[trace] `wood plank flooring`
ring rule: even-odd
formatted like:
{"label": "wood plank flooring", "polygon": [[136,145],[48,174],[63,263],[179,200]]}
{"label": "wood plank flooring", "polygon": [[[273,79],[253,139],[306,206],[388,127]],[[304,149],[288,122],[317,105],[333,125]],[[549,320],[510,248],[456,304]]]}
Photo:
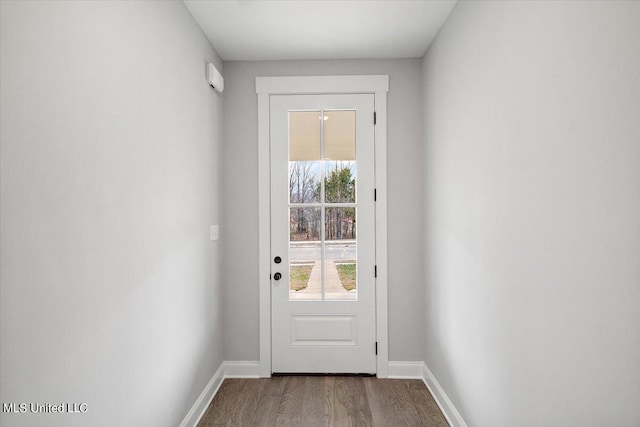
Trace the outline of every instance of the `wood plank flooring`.
{"label": "wood plank flooring", "polygon": [[197,427],[242,426],[293,426],[300,427],[333,426],[340,427],[344,426],[399,427],[407,426],[448,427],[446,420],[422,380],[403,380],[379,379],[371,377],[309,376],[285,376],[266,379],[226,379]]}

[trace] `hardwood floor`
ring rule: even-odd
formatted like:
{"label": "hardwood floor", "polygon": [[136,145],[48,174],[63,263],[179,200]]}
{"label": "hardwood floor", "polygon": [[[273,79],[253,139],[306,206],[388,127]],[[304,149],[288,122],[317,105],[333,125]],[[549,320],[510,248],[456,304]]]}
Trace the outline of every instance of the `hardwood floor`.
{"label": "hardwood floor", "polygon": [[226,379],[197,427],[240,426],[297,426],[304,427],[327,426],[363,426],[396,427],[409,426],[448,427],[447,422],[422,380],[393,380],[368,377],[311,376],[285,376],[266,379]]}

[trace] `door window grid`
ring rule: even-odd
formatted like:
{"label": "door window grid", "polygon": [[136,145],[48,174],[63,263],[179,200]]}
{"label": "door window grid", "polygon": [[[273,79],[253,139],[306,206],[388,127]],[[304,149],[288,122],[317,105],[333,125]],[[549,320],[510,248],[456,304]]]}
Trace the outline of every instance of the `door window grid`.
{"label": "door window grid", "polygon": [[[289,239],[290,279],[290,300],[309,300],[313,301],[336,300],[357,300],[357,261],[356,244],[357,180],[355,156],[355,110],[314,110],[310,111],[289,111],[289,176],[290,182],[289,205],[290,235]],[[319,259],[312,263],[302,260],[305,249],[307,258],[313,258],[314,248],[303,248],[299,240],[310,240],[316,236],[316,231],[309,232],[309,223],[300,228],[302,212],[307,212],[305,222],[312,218],[317,218],[317,214],[309,214],[309,208],[320,212],[319,247]],[[295,122],[299,118],[308,119],[316,114],[319,129],[310,129],[311,140],[319,138],[319,164],[316,160],[318,149],[312,146],[305,155],[299,142],[308,143],[310,138],[294,138],[300,130]],[[311,166],[306,164],[303,176],[306,185],[316,183],[313,197],[300,195],[300,161],[312,161]],[[347,125],[335,126],[329,142],[324,122],[332,118],[335,125],[347,121]],[[300,233],[302,229],[306,230],[306,239],[298,233],[292,240],[293,229]],[[326,154],[327,143],[331,143],[330,159]],[[296,185],[299,193],[294,196],[292,189]],[[317,173],[320,179],[317,184],[313,176]],[[316,127],[312,120],[309,127]],[[310,191],[305,187],[304,192]]]}

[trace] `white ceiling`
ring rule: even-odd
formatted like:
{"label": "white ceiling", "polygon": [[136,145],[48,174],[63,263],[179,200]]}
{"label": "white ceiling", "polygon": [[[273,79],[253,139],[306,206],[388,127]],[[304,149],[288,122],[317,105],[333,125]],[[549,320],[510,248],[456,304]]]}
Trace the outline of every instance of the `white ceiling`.
{"label": "white ceiling", "polygon": [[423,56],[455,4],[455,0],[239,0],[184,0],[187,7],[207,36],[223,60],[339,59],[390,58],[410,58]]}

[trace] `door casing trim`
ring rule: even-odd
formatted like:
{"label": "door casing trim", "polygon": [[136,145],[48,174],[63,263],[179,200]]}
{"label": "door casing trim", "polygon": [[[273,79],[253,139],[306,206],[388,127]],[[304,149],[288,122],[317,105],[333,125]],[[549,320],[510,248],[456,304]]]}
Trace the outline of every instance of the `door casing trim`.
{"label": "door casing trim", "polygon": [[376,114],[376,125],[374,130],[375,146],[375,186],[378,194],[375,205],[376,259],[377,272],[376,285],[376,308],[377,376],[385,379],[388,375],[388,330],[387,295],[387,193],[386,189],[387,175],[387,94],[389,87],[389,75],[353,75],[351,76],[298,76],[276,77],[256,77],[256,90],[258,101],[259,223],[259,290],[260,356],[259,365],[260,377],[267,378],[272,374],[271,338],[271,285],[270,272],[271,268],[270,255],[271,240],[270,231],[270,206],[271,202],[270,185],[270,95],[339,94],[373,94]]}

